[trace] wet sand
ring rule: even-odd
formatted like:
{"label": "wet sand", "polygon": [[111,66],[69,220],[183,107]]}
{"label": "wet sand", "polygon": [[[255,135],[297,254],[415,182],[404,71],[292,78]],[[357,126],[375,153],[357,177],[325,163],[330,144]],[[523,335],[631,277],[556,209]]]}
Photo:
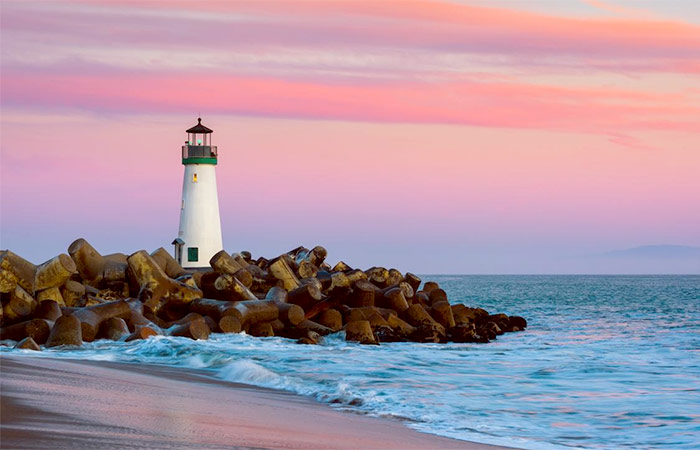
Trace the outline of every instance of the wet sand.
{"label": "wet sand", "polygon": [[202,371],[157,366],[2,355],[0,359],[0,448],[61,448],[84,449],[111,448],[156,448],[160,449],[191,448],[380,449],[423,449],[454,448],[488,450],[503,448],[444,438],[411,430],[398,421],[342,412],[304,397],[282,392],[207,378]]}

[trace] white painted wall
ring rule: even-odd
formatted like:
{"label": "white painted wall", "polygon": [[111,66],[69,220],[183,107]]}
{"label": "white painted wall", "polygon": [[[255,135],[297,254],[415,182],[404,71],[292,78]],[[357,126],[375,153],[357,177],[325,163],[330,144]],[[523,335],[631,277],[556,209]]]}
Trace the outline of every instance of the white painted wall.
{"label": "white painted wall", "polygon": [[[215,165],[207,164],[186,164],[184,173],[182,202],[178,237],[185,242],[182,252],[181,265],[185,268],[196,268],[209,267],[209,261],[213,255],[223,249],[222,237],[216,178]],[[198,247],[198,262],[188,262],[188,247]],[[193,180],[196,173],[196,181]]]}

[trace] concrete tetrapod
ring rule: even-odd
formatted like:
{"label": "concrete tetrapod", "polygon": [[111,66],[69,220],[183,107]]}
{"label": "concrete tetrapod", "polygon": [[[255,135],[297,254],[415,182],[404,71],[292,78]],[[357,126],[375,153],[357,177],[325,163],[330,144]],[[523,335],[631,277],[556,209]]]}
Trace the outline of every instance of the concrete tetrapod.
{"label": "concrete tetrapod", "polygon": [[196,299],[189,304],[190,311],[198,313],[204,316],[209,316],[218,321],[224,317],[230,315],[237,317],[240,313],[235,311],[235,302],[204,298],[200,299]]}
{"label": "concrete tetrapod", "polygon": [[415,291],[407,281],[403,281],[391,287],[391,288],[385,289],[384,293],[388,292],[392,288],[399,288],[403,292],[404,296],[409,303],[409,304],[413,304],[411,300],[415,295]]}
{"label": "concrete tetrapod", "polygon": [[98,337],[115,341],[126,339],[126,337],[130,335],[129,329],[124,319],[115,317],[111,317],[102,322],[99,330]]}
{"label": "concrete tetrapod", "polygon": [[150,325],[136,325],[134,331],[124,340],[127,342],[138,340],[146,339],[153,336],[162,335],[163,333],[161,329],[154,324]]}
{"label": "concrete tetrapod", "polygon": [[221,274],[227,274],[231,275],[235,274],[238,270],[246,268],[246,266],[240,264],[230,255],[224,250],[221,250],[212,257],[209,262],[211,267],[217,272]]}
{"label": "concrete tetrapod", "polygon": [[130,317],[126,320],[131,330],[134,324],[145,324],[149,322],[143,315],[144,309],[143,304],[140,300],[133,298],[129,298],[125,300],[131,311]]}
{"label": "concrete tetrapod", "polygon": [[145,251],[141,250],[130,255],[127,260],[130,272],[141,287],[139,294],[139,299],[143,302],[145,307],[149,309],[155,314],[167,303],[171,303],[181,305],[185,305],[198,298],[202,298],[202,291],[197,288],[169,278],[151,257]]}
{"label": "concrete tetrapod", "polygon": [[17,343],[13,348],[16,349],[20,349],[37,351],[41,351],[41,350],[40,346],[36,343],[32,337],[26,337]]}
{"label": "concrete tetrapod", "polygon": [[33,295],[35,288],[35,282],[36,266],[13,252],[8,250],[0,252],[0,292],[6,293],[12,291],[17,284],[29,293]]}
{"label": "concrete tetrapod", "polygon": [[308,283],[292,290],[293,291],[288,292],[287,303],[292,303],[300,306],[304,310],[306,311],[310,309],[317,303],[321,301],[322,297],[322,293],[317,284],[313,283]]}
{"label": "concrete tetrapod", "polygon": [[445,291],[441,288],[437,288],[429,292],[429,298],[431,306],[436,303],[439,302],[448,301],[447,295]]}
{"label": "concrete tetrapod", "polygon": [[254,280],[253,276],[248,269],[241,269],[232,275],[234,276],[239,282],[249,289],[253,286]]}
{"label": "concrete tetrapod", "polygon": [[194,317],[190,320],[178,325],[173,326],[167,330],[167,334],[171,336],[179,336],[186,337],[197,340],[205,340],[209,338],[210,330],[203,318],[200,316],[198,317]]}
{"label": "concrete tetrapod", "polygon": [[317,333],[322,336],[328,335],[333,333],[335,331],[330,328],[311,320],[306,319],[296,325],[297,328],[307,330],[313,331]]}
{"label": "concrete tetrapod", "polygon": [[216,289],[222,293],[227,300],[233,301],[252,300],[256,300],[257,298],[245,285],[234,276],[229,274],[223,274],[216,279],[215,284]]}
{"label": "concrete tetrapod", "polygon": [[275,302],[279,303],[286,303],[287,301],[288,295],[286,290],[282,288],[277,286],[273,286],[268,290],[266,294],[265,299],[277,301]]}
{"label": "concrete tetrapod", "polygon": [[375,285],[380,288],[386,287],[389,279],[389,272],[386,268],[380,267],[372,267],[365,272],[369,280]]}
{"label": "concrete tetrapod", "polygon": [[[181,325],[196,320],[200,320],[200,319],[204,320],[205,317],[198,313],[192,312],[179,319],[168,323],[164,324],[167,329],[175,325]],[[205,320],[205,321],[209,326],[209,322]]]}
{"label": "concrete tetrapod", "polygon": [[387,278],[386,283],[387,286],[392,286],[397,285],[405,280],[404,279],[404,278],[400,271],[396,269],[392,268],[393,269],[389,269]]}
{"label": "concrete tetrapod", "polygon": [[415,333],[421,334],[419,336],[414,334],[416,340],[423,342],[427,341],[436,342],[445,337],[446,333],[445,327],[434,320],[422,306],[418,304],[414,304],[402,313],[401,318],[417,329]]}
{"label": "concrete tetrapod", "polygon": [[409,308],[409,305],[405,297],[402,289],[398,287],[391,289],[384,293],[384,295],[379,299],[375,299],[378,306],[387,308],[395,311],[400,314],[401,313]]}
{"label": "concrete tetrapod", "polygon": [[72,315],[69,316],[61,316],[56,320],[47,340],[46,345],[47,348],[62,345],[72,345],[79,346],[83,344],[80,320]]}
{"label": "concrete tetrapod", "polygon": [[404,277],[406,282],[411,286],[415,293],[416,292],[417,292],[419,287],[421,283],[421,279],[417,276],[409,272],[407,272]]}
{"label": "concrete tetrapod", "polygon": [[430,281],[426,281],[424,285],[422,290],[428,294],[434,290],[439,288],[439,286],[437,282]]}
{"label": "concrete tetrapod", "polygon": [[73,274],[77,273],[77,266],[71,257],[65,254],[61,254],[37,266],[35,277],[35,290],[40,291],[49,288],[58,288],[68,281]]}
{"label": "concrete tetrapod", "polygon": [[194,272],[193,277],[197,286],[203,292],[203,298],[207,298],[221,300],[225,300],[225,294],[216,289],[215,284],[216,280],[221,274],[214,271],[208,271],[206,272]]}
{"label": "concrete tetrapod", "polygon": [[151,253],[150,255],[167,276],[174,279],[186,275],[190,273],[190,272],[186,270],[162,247],[161,247]]}
{"label": "concrete tetrapod", "polygon": [[239,333],[242,329],[240,321],[234,316],[227,315],[222,317],[218,322],[218,330],[223,333]]}
{"label": "concrete tetrapod", "polygon": [[350,270],[352,270],[352,268],[344,262],[343,261],[339,261],[336,265],[332,267],[331,272],[346,272]]}
{"label": "concrete tetrapod", "polygon": [[430,313],[433,318],[445,328],[451,328],[456,325],[455,321],[450,304],[446,301],[441,301],[435,302],[431,308]]}
{"label": "concrete tetrapod", "polygon": [[52,300],[56,302],[62,306],[66,306],[65,302],[60,289],[57,287],[51,287],[41,291],[37,291],[36,296],[36,300],[39,302],[46,300]]}
{"label": "concrete tetrapod", "polygon": [[93,341],[97,335],[102,322],[110,318],[116,317],[124,319],[130,318],[132,312],[127,302],[122,300],[115,301],[78,309],[73,312],[71,316],[77,318],[80,322],[82,339],[87,342]]}
{"label": "concrete tetrapod", "polygon": [[309,261],[304,260],[300,262],[297,270],[297,274],[299,278],[311,278],[315,277],[319,269]]}
{"label": "concrete tetrapod", "polygon": [[347,304],[352,307],[374,306],[375,302],[375,287],[368,280],[360,280],[355,282],[353,286],[352,291],[348,298]]}
{"label": "concrete tetrapod", "polygon": [[258,337],[271,337],[275,335],[271,322],[260,322],[250,326],[249,333],[250,335]]}
{"label": "concrete tetrapod", "polygon": [[356,321],[348,322],[345,327],[346,337],[346,341],[356,341],[362,344],[377,344],[377,342],[371,328],[370,322],[366,320],[360,320]]}
{"label": "concrete tetrapod", "polygon": [[36,343],[43,344],[47,341],[53,325],[53,322],[43,319],[32,319],[30,320],[1,328],[0,329],[0,340],[10,339],[9,340],[19,341],[27,337],[32,337]]}
{"label": "concrete tetrapod", "polygon": [[61,293],[65,306],[74,307],[82,306],[84,297],[86,293],[86,289],[84,285],[76,281],[67,280],[61,289]]}
{"label": "concrete tetrapod", "polygon": [[385,319],[387,323],[392,329],[396,334],[406,339],[408,339],[416,330],[416,328],[405,321],[401,319],[395,315],[391,315]]}
{"label": "concrete tetrapod", "polygon": [[37,303],[33,297],[23,288],[18,284],[9,294],[9,300],[3,302],[2,308],[3,310],[4,323],[13,323],[18,322],[30,317],[36,307]]}
{"label": "concrete tetrapod", "polygon": [[304,310],[299,306],[295,304],[285,303],[276,303],[279,313],[278,317],[281,322],[286,325],[290,325],[294,326],[297,325],[305,319]]}
{"label": "concrete tetrapod", "polygon": [[84,284],[86,283],[96,287],[101,287],[103,282],[116,281],[122,281],[126,279],[127,264],[122,258],[116,257],[107,258],[103,256],[96,250],[84,239],[80,238],[73,242],[68,248],[68,252],[75,263]]}
{"label": "concrete tetrapod", "polygon": [[316,318],[316,320],[319,324],[329,328],[335,332],[339,331],[342,327],[343,323],[342,318],[342,314],[338,310],[334,309],[328,309],[321,312]]}
{"label": "concrete tetrapod", "polygon": [[269,300],[255,300],[253,301],[246,301],[236,302],[235,308],[239,313],[238,318],[244,330],[245,329],[259,322],[270,322],[279,318],[279,309],[276,302]]}
{"label": "concrete tetrapod", "polygon": [[276,279],[282,282],[284,289],[288,291],[291,291],[299,287],[300,283],[294,272],[287,263],[284,258],[279,257],[269,262],[268,268],[270,275]]}
{"label": "concrete tetrapod", "polygon": [[[231,316],[237,319],[243,330],[255,323],[272,321],[278,319],[280,313],[279,306],[274,300],[255,300],[232,302],[223,301],[208,299],[199,299],[194,301],[190,305],[190,309],[201,314],[210,316],[220,323],[223,318],[227,316]],[[296,312],[292,312],[292,316],[296,315]]]}
{"label": "concrete tetrapod", "polygon": [[34,312],[34,317],[37,318],[48,319],[46,320],[54,321],[63,314],[62,313],[61,309],[57,302],[50,300],[46,300],[39,302]]}
{"label": "concrete tetrapod", "polygon": [[269,322],[273,330],[275,335],[281,335],[286,327],[286,326],[281,320],[277,319],[276,320]]}

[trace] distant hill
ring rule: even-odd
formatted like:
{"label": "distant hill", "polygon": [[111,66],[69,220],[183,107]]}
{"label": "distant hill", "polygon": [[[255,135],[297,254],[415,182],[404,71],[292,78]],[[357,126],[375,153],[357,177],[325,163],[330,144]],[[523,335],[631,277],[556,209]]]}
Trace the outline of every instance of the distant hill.
{"label": "distant hill", "polygon": [[676,245],[646,245],[622,250],[610,251],[601,256],[619,258],[643,258],[656,259],[660,258],[667,259],[700,259],[700,247]]}
{"label": "distant hill", "polygon": [[645,245],[626,249],[611,251],[590,256],[582,260],[583,265],[578,269],[583,273],[647,274],[700,274],[700,247],[677,245]]}

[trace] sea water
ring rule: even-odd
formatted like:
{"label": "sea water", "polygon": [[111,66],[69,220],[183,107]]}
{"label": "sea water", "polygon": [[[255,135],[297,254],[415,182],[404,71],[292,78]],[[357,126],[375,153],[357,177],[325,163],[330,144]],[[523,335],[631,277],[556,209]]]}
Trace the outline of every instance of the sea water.
{"label": "sea water", "polygon": [[667,449],[700,448],[700,276],[428,276],[447,291],[450,301],[526,317],[530,325],[525,332],[505,334],[489,344],[436,344],[392,343],[369,347],[345,342],[342,333],[327,337],[321,346],[304,346],[282,338],[254,338],[244,334],[214,335],[207,341],[192,341],[184,338],[160,337],[128,343],[97,341],[76,349],[48,349],[43,356],[149,363],[205,369],[220,379],[286,390],[313,397],[341,409],[404,420],[407,425],[417,430],[460,439],[532,449],[584,448]]}

